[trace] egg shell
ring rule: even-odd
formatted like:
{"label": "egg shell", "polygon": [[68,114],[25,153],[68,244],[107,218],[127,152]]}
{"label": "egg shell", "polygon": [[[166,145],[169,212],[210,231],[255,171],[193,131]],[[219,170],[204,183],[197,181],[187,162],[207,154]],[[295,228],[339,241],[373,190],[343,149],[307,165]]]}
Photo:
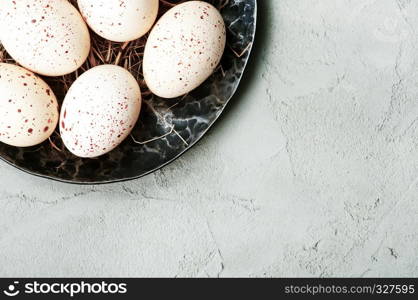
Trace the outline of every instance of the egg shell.
{"label": "egg shell", "polygon": [[102,37],[109,40],[117,42],[122,42],[131,41],[139,38],[146,34],[151,28],[157,18],[159,5],[159,0],[126,0],[120,1],[98,0],[78,0],[78,6],[84,18],[92,30]]}
{"label": "egg shell", "polygon": [[48,139],[54,131],[57,125],[59,115],[57,99],[49,86],[44,81],[28,70],[12,64],[0,63],[0,141],[12,146],[23,147],[33,146],[41,143]]}
{"label": "egg shell", "polygon": [[224,52],[226,41],[226,33],[224,21],[218,10],[210,4],[202,1],[189,1],[176,6],[165,13],[153,28],[147,42],[144,55],[143,68],[145,80],[150,90],[155,94],[164,98],[174,98],[186,94],[201,85],[214,71],[218,65]]}
{"label": "egg shell", "polygon": [[61,136],[66,147],[77,156],[85,158],[98,157],[112,150],[120,144],[130,133],[138,119],[140,112],[142,98],[140,88],[135,78],[126,69],[113,65],[102,65],[93,68],[81,75],[70,88],[65,98],[61,109],[60,122],[60,128]]}
{"label": "egg shell", "polygon": [[90,47],[90,37],[87,26],[76,8],[66,0],[1,0],[0,11],[0,40],[7,52],[22,66],[36,73],[48,76],[61,76],[72,72],[79,68],[85,61],[89,53]]}

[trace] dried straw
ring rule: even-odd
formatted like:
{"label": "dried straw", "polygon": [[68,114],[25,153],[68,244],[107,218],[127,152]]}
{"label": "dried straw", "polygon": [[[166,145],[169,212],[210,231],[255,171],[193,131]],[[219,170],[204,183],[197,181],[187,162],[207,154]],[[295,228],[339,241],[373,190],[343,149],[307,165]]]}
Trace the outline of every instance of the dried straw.
{"label": "dried straw", "polygon": [[[76,80],[79,75],[88,70],[98,65],[105,64],[112,64],[119,65],[130,71],[139,82],[145,98],[152,96],[143,80],[142,69],[142,64],[144,49],[148,35],[134,41],[125,43],[119,43],[107,41],[91,31],[92,43],[91,51],[87,60],[78,71],[71,74],[59,77],[51,78],[45,78],[61,102],[72,83]],[[160,0],[160,15],[172,7],[187,0]],[[11,58],[0,44],[0,62],[15,63],[15,61]],[[218,0],[219,4],[217,6],[220,8],[224,7],[230,0]],[[69,0],[73,5],[77,7],[77,0]]]}
{"label": "dried straw", "polygon": [[[142,65],[144,50],[148,35],[134,41],[123,43],[112,42],[104,39],[91,31],[91,41],[92,45],[90,53],[86,62],[76,72],[60,77],[42,77],[50,86],[56,95],[60,104],[61,104],[68,90],[74,81],[84,72],[96,66],[104,64],[113,64],[121,66],[130,71],[137,80],[141,88],[142,94],[145,104],[151,104],[153,96],[147,87],[142,74]],[[161,15],[171,8],[189,0],[160,0],[160,8],[159,15]],[[10,63],[14,64],[16,63],[7,53],[0,43],[0,62]],[[220,9],[226,6],[230,0],[215,0],[215,5]],[[77,7],[77,0],[68,0],[76,7]],[[58,150],[58,148],[50,139],[52,148]],[[177,133],[173,127],[169,126],[171,132]],[[243,54],[234,52],[238,57]],[[141,144],[146,143],[135,141]],[[55,135],[59,135],[56,131]]]}

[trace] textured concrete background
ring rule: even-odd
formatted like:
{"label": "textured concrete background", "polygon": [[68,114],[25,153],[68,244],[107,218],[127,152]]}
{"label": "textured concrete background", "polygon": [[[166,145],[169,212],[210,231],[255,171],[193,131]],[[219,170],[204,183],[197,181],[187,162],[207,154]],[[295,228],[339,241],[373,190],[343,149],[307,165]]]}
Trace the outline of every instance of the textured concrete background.
{"label": "textured concrete background", "polygon": [[244,84],[221,120],[204,140],[179,160],[153,175],[128,183],[89,187],[62,184],[31,177],[0,162],[0,276],[418,276],[418,1],[404,0],[260,0],[260,24],[256,49]]}

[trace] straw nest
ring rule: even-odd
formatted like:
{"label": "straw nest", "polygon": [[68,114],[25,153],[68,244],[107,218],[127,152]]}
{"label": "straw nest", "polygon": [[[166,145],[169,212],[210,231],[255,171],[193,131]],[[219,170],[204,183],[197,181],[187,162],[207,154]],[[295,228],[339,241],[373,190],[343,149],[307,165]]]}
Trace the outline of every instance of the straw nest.
{"label": "straw nest", "polygon": [[[136,40],[124,43],[109,42],[91,31],[91,50],[87,60],[76,72],[60,77],[44,77],[45,81],[49,84],[55,93],[60,103],[71,85],[82,73],[96,66],[104,64],[113,64],[121,66],[131,72],[138,81],[145,99],[152,96],[144,81],[142,73],[142,63],[144,50],[148,35]],[[186,1],[174,0],[160,0],[160,15],[172,7]],[[16,63],[7,53],[0,43],[0,62]],[[230,0],[215,0],[215,4],[220,9],[227,4]],[[73,5],[77,7],[77,0],[69,0]]]}
{"label": "straw nest", "polygon": [[[84,72],[96,66],[104,64],[112,64],[121,66],[130,71],[137,80],[141,88],[143,98],[146,103],[154,97],[147,87],[142,74],[142,65],[144,49],[148,36],[148,34],[139,39],[129,42],[123,43],[111,42],[99,36],[90,30],[91,38],[91,49],[88,57],[85,63],[75,72],[64,76],[56,77],[42,77],[49,85],[57,97],[60,106],[68,90],[74,81]],[[188,0],[160,0],[159,17],[169,9]],[[0,43],[0,62],[17,64],[6,51]],[[209,2],[215,5],[220,10],[228,4],[230,0],[214,0]],[[68,0],[77,8],[77,0]],[[58,149],[50,139],[51,144],[57,150],[61,151],[63,149]],[[59,134],[56,130],[55,134],[59,137]]]}

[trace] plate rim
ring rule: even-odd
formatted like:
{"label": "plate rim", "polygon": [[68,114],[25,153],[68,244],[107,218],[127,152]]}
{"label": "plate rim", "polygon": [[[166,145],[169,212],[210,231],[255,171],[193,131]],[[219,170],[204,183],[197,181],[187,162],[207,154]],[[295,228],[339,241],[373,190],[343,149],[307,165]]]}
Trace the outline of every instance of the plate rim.
{"label": "plate rim", "polygon": [[172,163],[183,155],[195,146],[199,142],[200,142],[207,133],[213,126],[218,120],[231,100],[235,96],[238,89],[240,87],[243,76],[251,57],[257,30],[258,12],[258,5],[257,0],[254,0],[255,6],[255,16],[254,20],[253,37],[253,41],[250,46],[248,50],[248,58],[245,62],[243,67],[243,71],[239,79],[239,83],[233,90],[232,96],[228,99],[218,115],[214,119],[212,123],[204,130],[199,138],[192,143],[185,149],[171,159],[157,167],[146,172],[140,175],[118,179],[107,180],[99,181],[91,181],[81,182],[70,180],[60,178],[42,174],[28,170],[6,159],[0,154],[0,160],[13,167],[25,173],[36,177],[54,181],[57,182],[74,185],[88,186],[91,185],[103,185],[108,184],[125,182],[134,180],[139,179],[155,172],[163,168]]}

